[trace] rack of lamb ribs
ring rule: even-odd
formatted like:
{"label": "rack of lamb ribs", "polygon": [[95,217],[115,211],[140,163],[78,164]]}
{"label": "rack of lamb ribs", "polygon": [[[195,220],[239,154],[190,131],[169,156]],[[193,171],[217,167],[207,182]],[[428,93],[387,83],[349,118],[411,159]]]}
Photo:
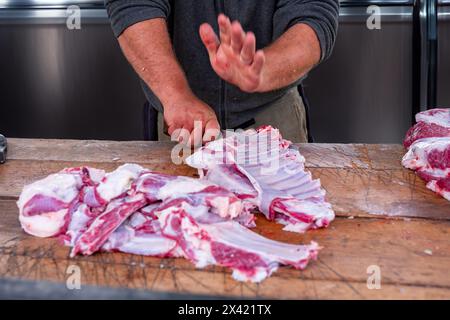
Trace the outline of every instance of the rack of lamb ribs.
{"label": "rack of lamb ribs", "polygon": [[325,192],[322,188],[319,180],[313,180],[311,174],[305,170],[304,164],[305,160],[289,141],[283,139],[278,129],[266,126],[255,130],[249,130],[241,132],[228,132],[226,138],[209,143],[187,159],[187,164],[198,169],[204,180],[220,184],[236,194],[241,198],[245,206],[257,208],[270,220],[274,220],[285,225],[284,231],[304,232],[308,229],[326,227],[335,217],[332,207],[325,199]]}
{"label": "rack of lamb ribs", "polygon": [[408,131],[405,139],[404,144],[408,151],[403,158],[402,163],[404,167],[416,171],[417,175],[427,182],[427,188],[435,192],[450,201],[450,109],[439,108],[441,109],[433,109],[420,113],[416,115],[417,124]]}
{"label": "rack of lamb ribs", "polygon": [[[24,187],[17,204],[20,212],[19,219],[24,230],[29,234],[40,237],[58,237],[71,248],[70,256],[89,255],[99,252],[121,252],[148,256],[182,258],[188,259],[200,269],[210,264],[231,268],[234,278],[240,281],[259,282],[272,274],[281,264],[299,269],[305,268],[310,260],[316,258],[320,247],[314,241],[307,245],[297,245],[282,243],[265,238],[250,230],[255,224],[254,210],[258,208],[264,212],[269,219],[274,219],[288,225],[290,230],[298,231],[325,226],[334,218],[331,206],[324,201],[324,193],[318,181],[313,181],[310,174],[305,172],[303,157],[284,140],[275,129],[263,128],[257,134],[272,131],[277,134],[274,149],[281,147],[279,160],[284,172],[294,174],[290,176],[278,174],[271,178],[264,170],[264,175],[259,175],[258,162],[241,168],[237,163],[219,165],[220,170],[210,169],[202,179],[156,173],[134,164],[126,164],[111,172],[86,167],[65,169]],[[247,158],[254,157],[253,150],[245,154]],[[268,153],[262,157],[273,155]]]}

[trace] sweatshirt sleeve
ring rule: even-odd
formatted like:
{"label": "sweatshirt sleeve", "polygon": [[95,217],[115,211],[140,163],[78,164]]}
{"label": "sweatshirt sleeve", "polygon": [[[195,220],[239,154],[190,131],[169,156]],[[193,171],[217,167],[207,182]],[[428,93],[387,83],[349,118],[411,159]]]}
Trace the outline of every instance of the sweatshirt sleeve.
{"label": "sweatshirt sleeve", "polygon": [[111,23],[114,34],[118,38],[124,30],[136,23],[147,20],[157,18],[163,18],[167,19],[170,13],[170,5],[169,0],[105,0],[105,4]]}
{"label": "sweatshirt sleeve", "polygon": [[274,39],[278,38],[289,28],[298,23],[304,23],[310,26],[315,32],[319,41],[321,50],[321,61],[325,60],[331,55],[337,35],[339,11],[339,0],[279,0],[274,16]]}

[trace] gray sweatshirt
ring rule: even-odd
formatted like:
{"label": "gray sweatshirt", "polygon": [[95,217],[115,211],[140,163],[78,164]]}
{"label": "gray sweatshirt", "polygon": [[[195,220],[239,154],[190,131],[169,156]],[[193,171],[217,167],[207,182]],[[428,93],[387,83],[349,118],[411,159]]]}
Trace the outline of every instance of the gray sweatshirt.
{"label": "gray sweatshirt", "polygon": [[[234,128],[251,120],[259,109],[276,101],[291,87],[298,85],[301,79],[290,86],[282,89],[264,93],[245,93],[238,88],[220,79],[211,67],[207,52],[202,43],[198,31],[200,25],[205,22],[210,23],[218,34],[217,15],[224,12],[232,20],[240,21],[244,29],[255,33],[257,41],[257,49],[262,49],[270,44],[279,37],[289,28],[298,23],[304,23],[310,26],[316,33],[320,43],[321,51],[321,62],[329,57],[332,51],[337,33],[339,5],[339,0],[104,0],[111,21],[113,32],[117,37],[128,27],[138,22],[154,18],[165,18],[168,22],[174,49],[177,57],[186,75],[191,88],[195,95],[214,109],[223,128]],[[163,110],[160,102],[147,85],[143,83],[144,91],[151,105],[160,111]],[[189,106],[185,106],[188,113]]]}

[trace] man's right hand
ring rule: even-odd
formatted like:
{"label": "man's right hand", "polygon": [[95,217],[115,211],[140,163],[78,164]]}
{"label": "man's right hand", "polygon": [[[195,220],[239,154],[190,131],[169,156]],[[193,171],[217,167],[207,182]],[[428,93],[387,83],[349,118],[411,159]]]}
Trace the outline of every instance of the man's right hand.
{"label": "man's right hand", "polygon": [[[169,134],[172,140],[190,144],[196,147],[204,143],[214,140],[220,136],[220,126],[214,111],[209,106],[199,99],[194,96],[190,96],[167,103],[164,107],[164,120],[167,125]],[[197,126],[194,126],[197,121]]]}

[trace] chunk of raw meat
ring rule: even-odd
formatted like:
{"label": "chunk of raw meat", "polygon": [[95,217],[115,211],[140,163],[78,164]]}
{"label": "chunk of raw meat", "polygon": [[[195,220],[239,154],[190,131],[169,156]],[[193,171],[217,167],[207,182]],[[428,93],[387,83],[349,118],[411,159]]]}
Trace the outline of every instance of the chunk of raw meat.
{"label": "chunk of raw meat", "polygon": [[193,201],[205,201],[208,206],[221,217],[228,217],[235,218],[241,213],[242,205],[240,199],[231,192],[210,182],[181,176],[173,176],[151,172],[144,172],[136,181],[133,187],[135,192],[144,194],[149,202],[161,201],[170,198],[184,197],[188,196]]}
{"label": "chunk of raw meat", "polygon": [[162,203],[157,203],[146,207],[135,213],[109,237],[106,243],[102,246],[102,250],[112,252],[117,251],[127,253],[165,258],[172,257],[183,257],[183,254],[175,240],[163,236],[158,218],[154,212]]}
{"label": "chunk of raw meat", "polygon": [[426,187],[439,194],[448,200],[450,200],[450,137],[438,137],[436,138],[427,138],[418,140],[412,144],[409,150],[404,157],[402,161],[403,166],[410,169],[415,170],[418,175],[428,183]]}
{"label": "chunk of raw meat", "polygon": [[[222,188],[200,180],[186,177],[178,177],[146,171],[139,167],[129,165],[120,167],[117,171],[107,175],[97,189],[105,191],[104,185],[114,181],[123,181],[119,184],[127,187],[115,187],[114,192],[109,191],[109,198],[117,197],[124,194],[124,190],[132,189],[132,195],[114,200],[109,204],[104,213],[98,215],[85,232],[76,240],[71,256],[78,254],[89,255],[99,250],[107,240],[110,235],[132,214],[147,204],[172,198],[176,201],[188,201],[197,206],[202,205],[220,217],[236,218],[241,212],[242,206],[240,199],[228,190]],[[168,202],[169,206],[174,204]],[[137,170],[129,170],[131,168]]]}
{"label": "chunk of raw meat", "polygon": [[231,268],[235,279],[242,281],[260,282],[277,270],[279,265],[289,265],[299,269],[305,268],[309,261],[316,258],[319,248],[314,242],[306,246],[285,244],[267,239],[251,231],[234,221],[227,221],[211,223],[199,223],[198,220],[192,218],[192,207],[185,203],[181,203],[177,206],[171,206],[159,212],[163,235],[172,239],[178,243],[185,256],[200,268],[213,264]]}
{"label": "chunk of raw meat", "polygon": [[257,207],[270,220],[275,220],[286,225],[285,230],[299,232],[303,232],[311,228],[325,227],[333,220],[335,216],[330,204],[325,201],[325,192],[321,187],[319,180],[313,180],[311,174],[304,169],[304,159],[298,151],[291,147],[291,143],[283,139],[277,129],[267,126],[255,131],[251,130],[241,133],[233,133],[223,139],[212,142],[195,153],[186,160],[189,165],[200,170],[205,179],[213,183],[221,184],[238,195],[244,202],[244,207]]}
{"label": "chunk of raw meat", "polygon": [[112,201],[103,213],[96,217],[89,227],[76,241],[71,253],[71,258],[78,254],[90,255],[98,251],[112,233],[132,214],[147,204],[146,200],[143,194],[135,194],[137,195],[120,198]]}
{"label": "chunk of raw meat", "polygon": [[23,229],[28,233],[40,237],[50,237],[59,235],[65,231],[70,214],[75,208],[78,202],[80,190],[86,185],[92,185],[98,182],[104,174],[104,171],[88,168],[74,168],[64,170],[59,173],[51,175],[24,187],[17,204],[20,212],[19,219]]}
{"label": "chunk of raw meat", "polygon": [[450,126],[450,108],[434,108],[436,109],[431,109],[417,114],[416,117],[416,122],[432,123],[440,126],[449,128]]}
{"label": "chunk of raw meat", "polygon": [[330,204],[324,201],[317,199],[300,200],[296,198],[287,198],[283,199],[275,199],[272,203],[270,210],[274,213],[276,222],[286,225],[284,230],[293,232],[302,233],[310,229],[322,228],[327,227],[334,218],[334,213]]}
{"label": "chunk of raw meat", "polygon": [[409,148],[414,142],[420,139],[432,137],[450,137],[450,108],[442,108],[440,109],[433,109],[422,112],[416,115],[417,124],[410,129],[407,133],[405,138],[404,143],[405,148]]}
{"label": "chunk of raw meat", "polygon": [[88,205],[82,203],[77,205],[76,209],[74,209],[71,215],[67,230],[65,234],[60,237],[63,241],[65,245],[73,247],[78,239],[80,235],[84,233],[92,222],[96,217],[98,212],[92,210]]}

